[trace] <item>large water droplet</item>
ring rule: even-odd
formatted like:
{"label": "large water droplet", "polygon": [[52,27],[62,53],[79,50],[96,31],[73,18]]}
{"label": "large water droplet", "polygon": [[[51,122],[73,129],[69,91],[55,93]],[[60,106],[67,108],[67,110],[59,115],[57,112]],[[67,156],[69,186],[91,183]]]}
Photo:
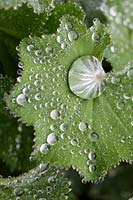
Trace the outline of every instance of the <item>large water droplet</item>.
{"label": "large water droplet", "polygon": [[69,85],[70,89],[75,95],[85,99],[95,98],[101,95],[106,88],[106,75],[103,69],[101,64],[97,58],[93,56],[83,56],[74,61],[69,71],[69,76],[68,74],[69,81]]}

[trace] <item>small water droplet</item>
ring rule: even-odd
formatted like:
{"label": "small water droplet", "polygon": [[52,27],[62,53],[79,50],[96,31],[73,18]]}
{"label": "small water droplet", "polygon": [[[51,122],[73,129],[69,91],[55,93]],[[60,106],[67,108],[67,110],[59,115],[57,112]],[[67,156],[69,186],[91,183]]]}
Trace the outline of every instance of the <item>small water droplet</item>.
{"label": "small water droplet", "polygon": [[119,109],[123,109],[125,107],[125,103],[123,102],[118,102],[117,105],[118,110]]}
{"label": "small water droplet", "polygon": [[71,41],[79,39],[78,38],[78,33],[74,31],[70,31],[68,34],[68,39]]}
{"label": "small water droplet", "polygon": [[89,165],[89,170],[90,172],[94,172],[96,170],[96,166],[92,164]]}
{"label": "small water droplet", "polygon": [[75,138],[71,139],[71,144],[74,146],[76,146],[78,142],[79,141]]}
{"label": "small water droplet", "polygon": [[37,101],[41,99],[41,97],[40,93],[36,93],[38,94],[35,94],[34,98],[36,99],[34,100],[38,100]]}
{"label": "small water droplet", "polygon": [[62,44],[61,42],[61,49],[65,49],[67,46],[67,44],[63,42]]}
{"label": "small water droplet", "polygon": [[65,28],[67,31],[73,28],[73,26],[71,22],[67,22],[65,25]]}
{"label": "small water droplet", "polygon": [[122,136],[121,139],[121,143],[125,143],[126,141],[126,140],[125,136]]}
{"label": "small water droplet", "polygon": [[97,141],[99,138],[98,134],[96,132],[92,132],[90,135],[90,140],[93,142],[97,142]]}
{"label": "small water droplet", "polygon": [[29,45],[28,44],[27,49],[29,52],[33,50],[34,49],[34,45]]}
{"label": "small water droplet", "polygon": [[120,77],[116,76],[114,76],[111,78],[111,82],[114,84],[116,84],[120,83]]}
{"label": "small water droplet", "polygon": [[58,110],[52,110],[50,114],[50,117],[55,120],[60,116],[60,114]]}
{"label": "small water droplet", "polygon": [[60,130],[63,131],[65,131],[67,127],[66,123],[62,123],[60,126]]}
{"label": "small water droplet", "polygon": [[129,100],[130,98],[130,94],[126,93],[123,95],[124,99]]}
{"label": "small water droplet", "polygon": [[47,46],[49,47],[46,47],[45,51],[46,49],[46,53],[52,53],[53,52],[53,48],[51,46]]}
{"label": "small water droplet", "polygon": [[98,33],[94,32],[93,34],[92,32],[92,40],[95,41],[99,40],[100,39],[100,35]]}
{"label": "small water droplet", "polygon": [[86,131],[88,127],[87,123],[83,122],[80,122],[79,125],[79,130],[84,132],[85,131]]}
{"label": "small water droplet", "polygon": [[44,145],[43,143],[40,147],[40,152],[44,154],[47,154],[49,150],[49,146],[46,142]]}
{"label": "small water droplet", "polygon": [[24,105],[26,102],[26,95],[24,94],[19,94],[16,99],[16,102],[20,105]]}
{"label": "small water droplet", "polygon": [[57,143],[58,139],[58,138],[55,133],[50,133],[47,137],[47,143],[51,145],[55,145]]}
{"label": "small water droplet", "polygon": [[94,152],[90,152],[88,156],[88,157],[90,160],[94,160],[96,158],[96,154]]}

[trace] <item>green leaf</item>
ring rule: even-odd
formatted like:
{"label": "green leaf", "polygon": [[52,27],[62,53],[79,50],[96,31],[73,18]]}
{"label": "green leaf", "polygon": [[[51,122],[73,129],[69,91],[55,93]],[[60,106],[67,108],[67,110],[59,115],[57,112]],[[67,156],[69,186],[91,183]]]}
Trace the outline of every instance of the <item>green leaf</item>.
{"label": "green leaf", "polygon": [[47,9],[47,8],[49,4],[52,1],[50,0],[44,0],[46,1],[40,0],[35,1],[31,0],[1,0],[0,3],[0,8],[8,9],[12,7],[15,9],[13,10],[15,10],[20,7],[25,3],[27,3],[28,7],[33,7],[34,12],[37,13],[41,13],[48,10]]}
{"label": "green leaf", "polygon": [[40,36],[44,34],[45,33],[51,33],[56,32],[57,28],[59,24],[59,18],[60,18],[65,14],[72,14],[78,17],[78,19],[82,20],[84,15],[83,11],[77,6],[75,4],[69,3],[65,3],[63,4],[56,4],[56,6],[52,8],[50,8],[49,14],[44,12],[40,14],[36,14],[29,8],[25,5],[21,7],[16,10],[11,9],[7,10],[1,10],[0,15],[0,60],[3,66],[4,70],[5,73],[14,78],[16,74],[17,68],[16,70],[18,60],[16,48],[18,45],[21,39],[22,39],[29,36],[30,37]]}
{"label": "green leaf", "polygon": [[0,159],[2,159],[2,160],[10,170],[11,172],[20,173],[25,172],[35,166],[35,162],[31,162],[29,159],[29,157],[32,151],[33,139],[33,130],[31,127],[27,127],[23,124],[15,119],[7,113],[0,115],[0,144],[1,142],[0,149]]}
{"label": "green leaf", "polygon": [[[75,17],[66,16],[61,18],[61,23],[56,35],[46,36],[45,34],[43,38],[25,39],[21,44],[21,50],[20,54],[21,60],[24,64],[24,69],[21,83],[16,85],[9,98],[8,105],[17,115],[21,116],[22,120],[29,125],[34,125],[36,132],[36,141],[34,154],[37,160],[46,160],[51,163],[61,166],[67,167],[74,166],[85,178],[93,180],[97,179],[102,176],[105,172],[112,164],[117,163],[119,159],[112,161],[104,149],[103,153],[100,148],[104,148],[104,137],[101,133],[101,129],[97,130],[97,127],[93,126],[96,122],[93,113],[97,112],[97,101],[98,103],[100,98],[85,100],[75,96],[70,90],[68,84],[68,72],[71,65],[76,59],[82,56],[91,55],[96,56],[100,61],[103,58],[104,50],[109,43],[109,36],[105,33],[103,24],[102,26],[98,20],[94,20],[94,25],[88,30],[84,24],[80,23]],[[49,134],[54,132],[55,133],[53,142],[58,144],[52,145],[47,144]],[[81,127],[79,130],[79,124],[83,121],[87,126],[87,130],[82,132]],[[96,159],[89,162],[88,154],[91,158],[93,152],[96,152]],[[96,130],[98,135],[92,133]],[[99,138],[97,142],[94,142],[97,138]],[[93,102],[96,102],[95,108]],[[11,104],[13,100],[15,104]],[[103,156],[105,153],[105,161]],[[111,145],[106,150],[110,149]]]}
{"label": "green leaf", "polygon": [[115,1],[116,0],[110,0],[106,2],[108,3],[107,4],[103,4],[102,8],[106,15],[108,19],[109,24],[108,27],[108,31],[111,35],[111,37],[112,41],[110,46],[108,50],[107,48],[106,56],[112,65],[115,72],[123,69],[128,63],[129,62],[133,60],[133,55],[132,51],[133,47],[133,19],[132,15],[133,9],[133,4],[132,0],[123,1],[119,0]]}
{"label": "green leaf", "polygon": [[95,18],[99,18],[101,22],[105,23],[106,22],[106,18],[100,9],[101,4],[102,2],[102,0],[72,0],[72,2],[75,2],[80,5],[83,9],[86,15],[85,18],[85,23],[89,26],[91,26],[93,23],[93,19]]}
{"label": "green leaf", "polygon": [[50,167],[45,164],[41,163],[43,164],[40,164],[40,169],[38,166],[37,168],[32,170],[28,173],[23,175],[16,178],[2,179],[1,177],[0,182],[0,199],[2,200],[9,199],[9,198],[13,200],[20,199],[25,200],[25,199],[29,200],[34,199],[52,199],[59,200],[66,199],[68,198],[69,188],[70,182],[69,184],[67,180],[58,169],[54,167]]}
{"label": "green leaf", "polygon": [[[85,18],[85,14],[80,6],[76,4],[68,2],[64,3],[56,3],[52,10],[51,11],[48,19],[47,22],[45,29],[47,34],[56,33],[58,26],[59,28],[60,21],[59,21],[62,16],[68,14],[72,15],[76,17],[80,20],[83,20]],[[51,25],[52,23],[52,27]]]}
{"label": "green leaf", "polygon": [[25,38],[23,37],[28,37],[28,35],[33,34],[37,36],[40,36],[43,32],[44,34],[45,27],[45,23],[47,19],[47,14],[45,13],[39,15],[34,13],[33,13],[32,9],[25,7],[27,6],[22,6],[22,7],[16,10],[11,9],[7,10],[1,10],[0,13],[0,61],[3,65],[4,73],[14,78],[16,74],[17,68],[16,70],[18,59],[16,48],[19,44],[21,39]]}
{"label": "green leaf", "polygon": [[31,169],[35,163],[34,164],[29,161],[29,157],[32,150],[33,141],[33,132],[32,128],[26,127],[19,120],[15,119],[11,116],[7,110],[5,101],[8,94],[13,84],[13,82],[10,78],[6,77],[3,77],[1,74],[0,79],[0,144],[1,142],[0,149],[0,157],[4,162],[10,169],[11,172],[15,171],[24,172],[30,169]]}

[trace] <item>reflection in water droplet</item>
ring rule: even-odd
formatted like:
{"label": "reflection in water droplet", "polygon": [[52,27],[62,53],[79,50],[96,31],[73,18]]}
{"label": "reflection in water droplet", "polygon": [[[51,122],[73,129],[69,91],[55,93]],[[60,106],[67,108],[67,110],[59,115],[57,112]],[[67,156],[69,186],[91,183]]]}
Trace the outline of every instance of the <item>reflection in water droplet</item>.
{"label": "reflection in water droplet", "polygon": [[103,69],[101,64],[97,58],[93,56],[83,56],[74,61],[70,68],[68,78],[70,90],[77,96],[82,97],[80,98],[86,99],[95,98],[101,95],[106,88],[106,75]]}

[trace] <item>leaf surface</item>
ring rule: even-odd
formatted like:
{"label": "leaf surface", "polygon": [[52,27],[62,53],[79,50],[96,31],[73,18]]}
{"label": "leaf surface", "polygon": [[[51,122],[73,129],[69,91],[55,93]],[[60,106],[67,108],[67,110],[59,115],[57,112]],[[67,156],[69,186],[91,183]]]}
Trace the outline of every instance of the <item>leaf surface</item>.
{"label": "leaf surface", "polygon": [[70,185],[67,180],[59,170],[53,167],[50,167],[45,164],[41,163],[43,164],[40,164],[40,168],[38,167],[25,174],[20,176],[16,178],[4,179],[0,178],[0,196],[1,200],[9,199],[16,200],[16,198],[20,198],[23,200],[28,199],[26,200],[37,199],[53,199],[57,200],[67,199],[68,197],[69,189],[69,185]]}
{"label": "leaf surface", "polygon": [[107,49],[106,56],[111,64],[112,64],[114,71],[119,71],[123,69],[128,63],[129,62],[133,60],[133,15],[132,17],[133,9],[133,4],[132,0],[123,1],[119,0],[115,1],[115,0],[112,1],[108,0],[105,5],[104,3],[101,7],[106,16],[107,16],[109,24],[108,25],[108,31],[111,35],[112,40],[111,43],[110,47]]}

